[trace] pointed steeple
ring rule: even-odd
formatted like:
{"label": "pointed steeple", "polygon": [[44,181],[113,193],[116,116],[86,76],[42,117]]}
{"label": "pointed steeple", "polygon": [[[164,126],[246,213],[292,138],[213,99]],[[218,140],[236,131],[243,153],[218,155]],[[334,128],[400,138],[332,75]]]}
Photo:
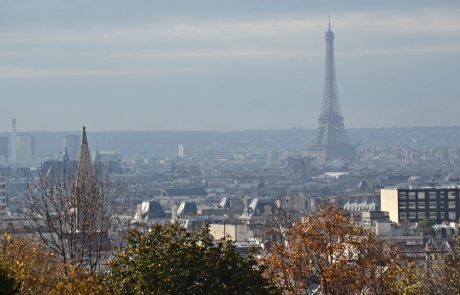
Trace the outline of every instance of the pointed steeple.
{"label": "pointed steeple", "polygon": [[86,127],[83,127],[83,132],[82,141],[82,145],[85,144],[87,145],[88,144],[86,132]]}
{"label": "pointed steeple", "polygon": [[83,128],[82,142],[81,145],[80,158],[78,163],[77,178],[77,185],[85,185],[85,183],[90,182],[91,182],[93,177],[93,173],[90,154],[88,142],[86,133],[86,129],[84,126]]}

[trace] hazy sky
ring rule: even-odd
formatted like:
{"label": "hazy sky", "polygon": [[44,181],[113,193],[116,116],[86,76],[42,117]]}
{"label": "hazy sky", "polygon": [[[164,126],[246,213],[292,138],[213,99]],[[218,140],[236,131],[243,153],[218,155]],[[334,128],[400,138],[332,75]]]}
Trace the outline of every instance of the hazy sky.
{"label": "hazy sky", "polygon": [[389,1],[223,0],[142,1],[90,0],[0,0],[0,130],[9,130],[11,118],[16,116],[19,130],[79,130],[84,124],[91,130],[213,130],[278,129],[296,126],[315,129],[322,96],[324,53],[324,35],[329,14],[336,36],[335,43],[339,98],[346,127],[367,127],[460,125],[460,1]]}

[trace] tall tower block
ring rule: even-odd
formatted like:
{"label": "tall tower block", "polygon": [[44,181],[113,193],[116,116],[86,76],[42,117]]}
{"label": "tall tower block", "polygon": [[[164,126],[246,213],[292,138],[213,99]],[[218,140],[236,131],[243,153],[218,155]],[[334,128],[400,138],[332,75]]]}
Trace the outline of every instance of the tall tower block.
{"label": "tall tower block", "polygon": [[337,90],[334,51],[334,35],[329,23],[329,28],[325,35],[326,46],[325,69],[323,95],[321,112],[318,120],[318,124],[315,136],[307,151],[307,156],[318,158],[324,162],[339,159],[352,159],[355,155],[355,148],[350,142],[348,135],[345,128],[339,105]]}
{"label": "tall tower block", "polygon": [[14,117],[12,120],[12,126],[11,143],[11,162],[14,163],[16,162],[16,120]]}

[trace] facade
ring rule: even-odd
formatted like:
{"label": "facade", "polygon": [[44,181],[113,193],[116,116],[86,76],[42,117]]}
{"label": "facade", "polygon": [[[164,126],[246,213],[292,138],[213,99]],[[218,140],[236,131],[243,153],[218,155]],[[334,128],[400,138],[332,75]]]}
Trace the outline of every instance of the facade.
{"label": "facade", "polygon": [[9,138],[7,137],[0,137],[0,163],[5,163],[9,161]]}
{"label": "facade", "polygon": [[1,175],[0,176],[0,215],[4,215],[6,212],[6,187],[5,176]]}
{"label": "facade", "polygon": [[184,145],[178,145],[178,157],[180,158],[184,158]]}
{"label": "facade", "polygon": [[68,135],[64,136],[64,152],[68,154],[68,155],[71,160],[75,160],[79,159],[80,154],[80,150],[81,136],[77,135]]}
{"label": "facade", "polygon": [[161,205],[159,201],[155,200],[147,200],[149,201],[144,201],[141,203],[137,205],[136,215],[135,213],[134,220],[137,222],[150,222],[163,220],[167,218],[167,216]]}
{"label": "facade", "polygon": [[429,187],[427,188],[390,188],[381,190],[381,211],[389,211],[389,216],[392,221],[399,223],[406,221],[413,222],[417,222],[423,219],[429,219],[441,223],[445,221],[457,222],[460,217],[460,208],[459,204],[460,196],[460,187]]}
{"label": "facade", "polygon": [[318,125],[315,136],[307,152],[307,156],[317,158],[323,162],[339,159],[352,159],[355,155],[355,149],[351,144],[345,128],[339,105],[336,79],[334,49],[334,34],[329,25],[329,29],[325,35],[326,46],[325,75],[321,113],[318,121]]}
{"label": "facade", "polygon": [[378,236],[387,236],[391,235],[393,227],[391,222],[389,216],[388,212],[378,211],[361,211],[361,224],[363,228],[369,230],[374,233]]}
{"label": "facade", "polygon": [[17,162],[22,163],[27,163],[34,162],[36,159],[36,148],[35,137],[31,135],[17,135],[15,138],[15,158]]}
{"label": "facade", "polygon": [[227,224],[225,223],[221,224],[217,224],[213,223],[209,225],[209,229],[210,233],[214,238],[216,240],[220,240],[243,241],[247,241],[254,236],[248,228],[248,224]]}
{"label": "facade", "polygon": [[96,153],[96,157],[95,161],[98,162],[121,162],[122,160],[122,156],[121,152],[115,151],[97,151]]}

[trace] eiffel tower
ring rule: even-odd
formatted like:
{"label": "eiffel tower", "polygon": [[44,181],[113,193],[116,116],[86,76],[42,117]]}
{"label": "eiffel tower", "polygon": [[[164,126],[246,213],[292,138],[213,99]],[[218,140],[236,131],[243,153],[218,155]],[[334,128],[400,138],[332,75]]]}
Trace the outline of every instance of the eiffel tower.
{"label": "eiffel tower", "polygon": [[323,162],[339,159],[352,159],[355,155],[355,148],[350,142],[348,135],[345,128],[339,105],[337,90],[336,74],[335,69],[334,46],[334,34],[331,28],[329,19],[329,28],[325,35],[326,46],[325,69],[325,75],[321,113],[318,120],[318,125],[315,136],[307,151],[307,156],[318,158]]}

